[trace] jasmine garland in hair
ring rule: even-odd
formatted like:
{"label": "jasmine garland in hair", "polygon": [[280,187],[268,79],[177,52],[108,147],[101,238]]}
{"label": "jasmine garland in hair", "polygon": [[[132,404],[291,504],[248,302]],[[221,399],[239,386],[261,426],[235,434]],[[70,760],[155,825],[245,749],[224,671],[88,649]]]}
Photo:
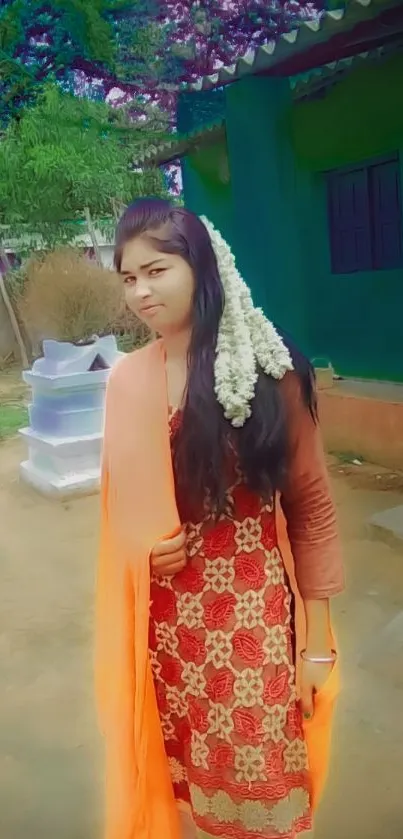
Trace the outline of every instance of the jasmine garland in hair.
{"label": "jasmine garland in hair", "polygon": [[268,375],[278,380],[282,379],[287,372],[293,370],[291,355],[271,322],[267,319],[262,310],[254,306],[250,291],[237,270],[233,253],[221,235],[204,216],[200,218],[208,232],[217,262],[219,272],[225,295],[225,303],[219,329],[216,350],[215,373],[215,393],[227,419],[237,428],[242,427],[251,415],[251,406],[258,377],[258,365]]}

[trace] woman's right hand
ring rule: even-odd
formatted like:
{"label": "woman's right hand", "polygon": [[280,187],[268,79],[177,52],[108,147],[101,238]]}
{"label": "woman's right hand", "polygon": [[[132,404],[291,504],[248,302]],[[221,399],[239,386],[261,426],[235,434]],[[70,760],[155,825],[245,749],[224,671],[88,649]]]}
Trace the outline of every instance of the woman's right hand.
{"label": "woman's right hand", "polygon": [[187,560],[186,549],[186,537],[183,529],[180,533],[173,537],[157,544],[154,548],[151,554],[151,569],[153,573],[159,576],[172,576],[183,570],[186,565]]}

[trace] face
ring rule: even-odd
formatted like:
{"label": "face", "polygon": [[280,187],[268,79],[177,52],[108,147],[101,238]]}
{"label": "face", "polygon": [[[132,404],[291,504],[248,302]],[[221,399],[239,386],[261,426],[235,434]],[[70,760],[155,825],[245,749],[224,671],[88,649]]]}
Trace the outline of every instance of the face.
{"label": "face", "polygon": [[[192,270],[184,259],[178,255],[166,254],[157,249],[150,238],[145,233],[128,242],[124,247],[121,266],[121,274],[124,281],[126,302],[130,310],[151,329],[161,335],[177,333],[189,329],[191,322],[192,303],[195,283]],[[159,235],[152,233],[153,237]]]}

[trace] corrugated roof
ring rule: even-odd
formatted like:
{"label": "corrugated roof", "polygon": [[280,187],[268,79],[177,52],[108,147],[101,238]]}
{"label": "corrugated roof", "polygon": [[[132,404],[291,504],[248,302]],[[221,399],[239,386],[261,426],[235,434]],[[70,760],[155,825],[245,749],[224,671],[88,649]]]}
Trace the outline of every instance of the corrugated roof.
{"label": "corrugated roof", "polygon": [[352,30],[357,24],[365,22],[375,18],[383,12],[402,5],[402,0],[351,0],[345,8],[324,12],[320,19],[313,21],[304,21],[296,29],[282,35],[277,39],[255,49],[251,49],[230,66],[221,68],[214,74],[208,75],[189,85],[184,86],[185,90],[197,91],[206,90],[235,81],[247,75],[255,74],[267,71],[297,55],[306,52],[311,48],[327,42],[334,36]]}
{"label": "corrugated roof", "polygon": [[366,51],[353,56],[343,58],[311,70],[303,74],[290,78],[290,84],[296,98],[301,98],[307,96],[313,92],[322,88],[329,82],[332,83],[337,81],[347,73],[364,63],[373,62],[384,61],[391,55],[403,51],[403,44],[383,45],[373,50]]}
{"label": "corrugated roof", "polygon": [[138,157],[137,156],[133,162],[136,167],[157,165],[161,163],[167,163],[176,159],[182,156],[189,151],[202,140],[203,144],[213,141],[223,134],[225,128],[225,124],[224,120],[220,120],[186,135],[172,135],[172,139],[167,141],[166,139],[159,144],[151,145]]}

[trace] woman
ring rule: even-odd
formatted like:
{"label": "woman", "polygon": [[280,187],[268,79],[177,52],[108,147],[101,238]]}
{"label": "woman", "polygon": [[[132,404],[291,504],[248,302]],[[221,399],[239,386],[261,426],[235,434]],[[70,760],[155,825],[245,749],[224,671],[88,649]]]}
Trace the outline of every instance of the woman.
{"label": "woman", "polygon": [[[143,199],[130,206],[119,221],[116,237],[116,267],[123,280],[127,306],[159,337],[159,341],[119,362],[111,374],[107,397],[103,473],[103,511],[98,622],[98,695],[106,740],[108,788],[107,839],[180,839],[176,803],[189,836],[204,839],[220,836],[236,839],[290,839],[312,827],[313,786],[306,737],[337,659],[330,636],[329,598],[343,590],[343,571],[317,420],[314,376],[310,365],[252,304],[250,293],[237,272],[231,251],[209,222],[159,199]],[[306,619],[306,643],[297,663],[294,597],[284,563],[277,524],[280,504],[284,512]],[[300,664],[299,692],[296,683],[296,663]]]}

